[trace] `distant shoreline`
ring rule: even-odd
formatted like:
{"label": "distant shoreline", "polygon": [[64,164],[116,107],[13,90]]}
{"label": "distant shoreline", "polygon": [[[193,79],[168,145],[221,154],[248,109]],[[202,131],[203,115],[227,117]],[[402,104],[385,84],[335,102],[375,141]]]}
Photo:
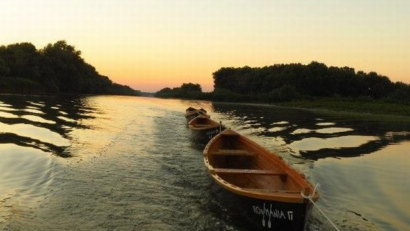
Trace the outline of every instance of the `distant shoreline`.
{"label": "distant shoreline", "polygon": [[68,92],[50,93],[37,93],[17,92],[4,92],[0,90],[0,96],[25,96],[42,97],[46,97],[65,96],[129,96],[134,97],[132,96],[139,97],[147,97],[147,96],[135,94],[136,95],[128,94],[103,94],[99,93],[99,94],[86,93],[82,93],[72,92],[73,93]]}
{"label": "distant shoreline", "polygon": [[105,91],[97,92],[81,92],[59,91],[52,91],[43,85],[42,83],[22,78],[4,77],[0,77],[0,94],[15,95],[48,95],[71,94],[77,94],[88,95],[86,94],[95,95],[119,95],[138,96],[142,95],[140,91],[134,90],[126,86],[122,86],[117,84],[112,84],[112,88],[119,85],[119,88],[114,90],[109,88]]}
{"label": "distant shoreline", "polygon": [[11,91],[0,89],[0,95],[5,95],[14,96],[12,95],[19,96],[50,96],[69,95],[73,95],[92,96],[100,95],[115,96],[144,96],[140,94],[131,94],[111,93],[88,93],[68,92],[59,92],[55,93],[45,92],[36,91],[35,89],[29,90],[14,91],[14,90]]}
{"label": "distant shoreline", "polygon": [[386,76],[380,75],[375,72],[366,73],[350,67],[342,67],[328,66],[323,63],[314,61],[306,65],[298,63],[282,64],[260,67],[223,67],[213,73],[214,87],[214,92],[203,92],[198,84],[190,83],[185,83],[175,88],[164,88],[157,92],[156,96],[162,98],[177,98],[207,100],[215,102],[220,101],[226,102],[259,103],[298,108],[340,111],[355,113],[368,113],[380,115],[401,116],[410,116],[410,85],[402,82],[393,82]]}
{"label": "distant shoreline", "polygon": [[245,101],[241,102],[237,101],[205,99],[201,97],[197,98],[175,98],[177,97],[171,99],[192,100],[202,100],[217,103],[237,104],[246,105],[273,107],[291,108],[295,109],[312,110],[322,112],[328,114],[343,115],[347,115],[355,117],[395,122],[403,122],[405,121],[410,123],[410,104],[391,102],[376,100],[344,99],[345,98],[327,98],[305,99],[297,100],[286,102],[275,102],[271,103],[252,101]]}

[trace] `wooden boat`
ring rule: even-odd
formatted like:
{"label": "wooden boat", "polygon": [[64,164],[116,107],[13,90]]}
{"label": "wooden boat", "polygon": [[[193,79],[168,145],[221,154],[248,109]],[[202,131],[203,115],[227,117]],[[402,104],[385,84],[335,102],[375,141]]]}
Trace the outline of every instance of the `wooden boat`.
{"label": "wooden boat", "polygon": [[186,113],[190,112],[194,112],[198,110],[198,109],[192,107],[188,107],[186,110]]}
{"label": "wooden boat", "polygon": [[211,139],[222,131],[226,129],[227,128],[221,124],[223,123],[219,123],[211,119],[205,115],[200,115],[192,119],[188,124],[191,131],[192,131],[193,137],[195,140],[204,141],[207,143]]}
{"label": "wooden boat", "polygon": [[[223,193],[231,195],[232,200],[235,204],[225,206],[229,209],[240,210],[240,214],[250,223],[253,228],[264,230],[304,230],[307,218],[312,206],[310,201],[302,197],[301,192],[305,195],[309,195],[314,193],[314,189],[304,176],[289,166],[278,156],[270,152],[261,146],[247,138],[229,129],[227,129],[216,136],[208,143],[204,150],[204,161],[208,172],[210,176],[218,185],[224,189]],[[316,192],[312,197],[312,201],[317,201],[319,196]],[[225,205],[229,202],[224,201]]]}
{"label": "wooden boat", "polygon": [[202,108],[200,109],[196,109],[192,107],[190,107],[186,109],[185,116],[188,120],[189,121],[198,116],[201,115],[207,116],[208,118],[211,116],[207,115],[207,111],[206,110]]}

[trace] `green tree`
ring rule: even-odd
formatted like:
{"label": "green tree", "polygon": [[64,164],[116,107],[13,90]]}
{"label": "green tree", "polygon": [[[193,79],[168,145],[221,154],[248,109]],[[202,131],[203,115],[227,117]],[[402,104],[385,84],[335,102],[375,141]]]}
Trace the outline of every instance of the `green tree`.
{"label": "green tree", "polygon": [[6,47],[4,46],[0,47],[0,58],[4,61],[6,66],[8,67],[8,71],[7,76],[29,78],[27,79],[37,80],[41,74],[38,66],[39,64],[39,60],[40,56],[35,47],[35,46],[30,43],[18,43],[12,44]]}
{"label": "green tree", "polygon": [[[116,94],[139,95],[140,92],[134,90],[127,86],[113,83],[108,77],[100,75],[93,66],[85,62],[81,56],[81,52],[75,49],[75,47],[68,44],[64,41],[59,41],[53,44],[49,44],[41,50],[37,50],[31,43],[18,43],[0,47],[0,77],[4,76],[8,77],[8,83],[4,83],[3,86],[7,86],[10,92],[18,92],[18,89],[25,92],[34,92],[37,94],[43,91],[50,93],[56,93],[60,92],[71,93],[104,94]],[[28,88],[36,88],[32,90]]]}
{"label": "green tree", "polygon": [[10,70],[7,66],[5,62],[1,57],[0,59],[0,77],[2,77],[7,76],[7,75],[10,71]]}
{"label": "green tree", "polygon": [[[361,98],[385,99],[396,90],[395,85],[387,77],[379,75],[375,72],[365,73],[361,71],[356,73],[353,68],[345,67],[327,67],[325,64],[314,61],[307,65],[303,65],[299,63],[289,64],[279,64],[258,68],[252,68],[247,66],[238,68],[228,67],[224,67],[218,70],[213,73],[215,91],[216,90],[226,89],[235,94],[245,95],[248,99],[257,99],[261,100],[268,95],[271,100],[288,100],[297,97],[333,97],[333,96],[354,98],[363,97]],[[285,90],[289,91],[289,95],[287,95]],[[399,93],[400,92],[396,92],[396,97]]]}
{"label": "green tree", "polygon": [[187,83],[183,83],[180,88],[183,95],[184,94],[195,92],[202,92],[202,89],[200,85],[199,84]]}
{"label": "green tree", "polygon": [[278,89],[272,90],[269,94],[270,100],[276,102],[287,101],[291,101],[296,99],[299,98],[299,94],[297,91],[296,87],[295,87],[291,85],[284,85]]}
{"label": "green tree", "polygon": [[66,41],[59,41],[53,44],[49,44],[39,52],[42,54],[42,59],[46,81],[50,81],[55,83],[60,90],[64,92],[84,92],[84,89],[87,88],[86,83],[88,82],[83,79],[97,74],[98,73],[93,73],[92,68],[88,67],[84,60],[80,56],[81,52],[76,50],[75,47],[67,44]]}

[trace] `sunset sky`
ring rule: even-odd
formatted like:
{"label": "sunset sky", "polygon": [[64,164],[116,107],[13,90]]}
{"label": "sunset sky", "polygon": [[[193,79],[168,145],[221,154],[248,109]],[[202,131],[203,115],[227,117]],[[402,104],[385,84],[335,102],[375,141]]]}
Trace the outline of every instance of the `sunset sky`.
{"label": "sunset sky", "polygon": [[307,64],[314,60],[325,63],[329,66],[347,66],[367,72],[374,71],[387,76],[392,80],[410,83],[410,1],[405,0],[221,0],[0,0],[0,46],[20,42],[32,42],[38,49],[62,39],[82,52],[82,57],[102,74],[108,76],[115,82],[128,85],[139,90],[153,92],[165,87],[175,87],[187,82],[199,83],[206,92],[213,89],[212,73],[221,67],[260,66],[272,65],[278,63],[300,63]]}

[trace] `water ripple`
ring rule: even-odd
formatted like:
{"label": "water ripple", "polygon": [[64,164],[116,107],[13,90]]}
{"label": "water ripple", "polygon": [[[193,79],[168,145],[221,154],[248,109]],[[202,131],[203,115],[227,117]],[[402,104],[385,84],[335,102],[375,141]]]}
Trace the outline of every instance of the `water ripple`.
{"label": "water ripple", "polygon": [[64,138],[59,134],[52,131],[48,129],[27,124],[15,124],[11,125],[0,122],[0,131],[6,131],[13,134],[23,137],[29,137],[32,139],[41,141],[47,143],[53,144],[57,146],[67,146],[71,145],[69,140]]}
{"label": "water ripple", "polygon": [[49,194],[49,186],[53,181],[55,173],[54,162],[46,153],[35,149],[23,147],[12,144],[0,144],[0,156],[1,160],[0,165],[0,225],[12,217],[16,208],[16,203],[20,204],[21,202],[26,207],[40,206],[37,202]]}
{"label": "water ripple", "polygon": [[[342,230],[408,230],[410,207],[407,198],[409,169],[408,154],[410,127],[402,125],[396,126],[381,122],[362,121],[315,112],[258,105],[222,104],[202,101],[165,100],[152,98],[96,96],[59,98],[11,97],[1,97],[0,118],[0,212],[0,230],[3,224],[9,230],[246,230],[246,226],[234,219],[238,212],[230,210],[213,194],[213,185],[204,168],[202,154],[204,144],[192,142],[183,113],[188,106],[202,107],[209,111],[212,117],[261,144],[269,150],[282,156],[286,162],[305,174],[312,183],[321,182],[319,205]],[[331,228],[319,212],[314,209],[307,231],[325,231]],[[31,112],[24,109],[38,110],[44,113]],[[59,158],[65,155],[73,158]]]}

